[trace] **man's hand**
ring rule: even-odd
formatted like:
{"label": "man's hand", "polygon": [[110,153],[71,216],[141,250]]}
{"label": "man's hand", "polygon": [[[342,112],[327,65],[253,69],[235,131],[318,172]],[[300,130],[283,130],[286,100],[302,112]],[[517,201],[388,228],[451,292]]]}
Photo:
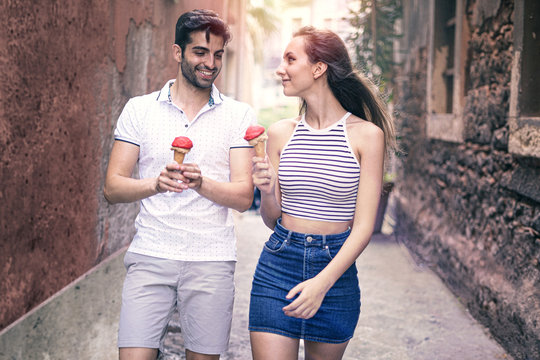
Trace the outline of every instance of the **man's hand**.
{"label": "man's hand", "polygon": [[166,167],[162,170],[160,174],[156,179],[155,189],[157,193],[163,193],[168,191],[180,193],[181,192],[188,189],[188,184],[189,180],[184,177],[181,172],[181,165],[175,162],[166,165]]}
{"label": "man's hand", "polygon": [[189,164],[184,164],[180,165],[180,169],[183,183],[187,185],[189,189],[197,190],[201,187],[203,179],[200,169],[197,164],[191,163],[187,163]]}

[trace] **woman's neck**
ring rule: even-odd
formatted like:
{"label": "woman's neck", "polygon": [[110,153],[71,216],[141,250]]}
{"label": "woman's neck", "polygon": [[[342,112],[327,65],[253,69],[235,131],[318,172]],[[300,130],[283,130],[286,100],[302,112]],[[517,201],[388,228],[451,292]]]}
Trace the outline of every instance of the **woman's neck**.
{"label": "woman's neck", "polygon": [[312,93],[304,99],[307,106],[305,116],[306,122],[312,127],[316,129],[322,129],[331,125],[343,117],[347,111],[343,108],[332,92],[320,91]]}

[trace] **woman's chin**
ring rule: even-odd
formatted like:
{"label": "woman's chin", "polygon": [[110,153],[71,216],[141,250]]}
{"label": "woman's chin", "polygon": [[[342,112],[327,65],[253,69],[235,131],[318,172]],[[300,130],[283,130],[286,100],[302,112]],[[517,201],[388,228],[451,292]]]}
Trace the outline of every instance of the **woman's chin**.
{"label": "woman's chin", "polygon": [[289,97],[296,96],[294,93],[289,90],[285,88],[284,87],[283,92],[284,95]]}

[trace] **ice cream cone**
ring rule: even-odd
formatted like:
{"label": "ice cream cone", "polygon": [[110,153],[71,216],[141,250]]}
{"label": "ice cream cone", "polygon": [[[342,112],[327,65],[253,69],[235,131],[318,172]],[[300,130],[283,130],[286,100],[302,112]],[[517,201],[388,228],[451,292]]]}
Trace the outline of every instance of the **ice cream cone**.
{"label": "ice cream cone", "polygon": [[254,147],[257,157],[265,158],[265,144],[268,137],[265,133],[265,128],[259,125],[254,125],[249,127],[248,128],[244,139],[247,140],[250,145]]}
{"label": "ice cream cone", "polygon": [[190,150],[191,149],[188,149],[173,147],[170,149],[174,150],[174,159],[178,164],[182,164],[184,160],[185,156]]}
{"label": "ice cream cone", "polygon": [[[248,142],[254,147],[254,149],[257,157],[265,158],[265,148],[267,136],[266,135],[262,135]],[[254,142],[254,144],[251,143]]]}
{"label": "ice cream cone", "polygon": [[193,144],[190,139],[184,136],[180,136],[175,138],[172,144],[171,150],[174,150],[174,159],[178,164],[182,164],[184,160],[185,155],[189,152],[193,145]]}

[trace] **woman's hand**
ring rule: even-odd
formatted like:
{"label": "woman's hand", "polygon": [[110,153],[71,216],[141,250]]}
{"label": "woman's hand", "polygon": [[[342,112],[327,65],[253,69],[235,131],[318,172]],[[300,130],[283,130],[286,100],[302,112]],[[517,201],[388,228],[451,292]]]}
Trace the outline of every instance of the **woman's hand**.
{"label": "woman's hand", "polygon": [[276,176],[272,166],[270,164],[267,157],[263,158],[259,157],[253,157],[253,165],[252,172],[253,182],[256,187],[263,193],[267,195],[273,195],[275,190],[275,182]]}
{"label": "woman's hand", "polygon": [[290,290],[286,297],[288,299],[292,299],[299,293],[298,297],[291,303],[282,309],[287,316],[298,318],[307,319],[311,318],[316,314],[320,307],[324,298],[330,287],[321,279],[317,277],[314,277],[299,284]]}

